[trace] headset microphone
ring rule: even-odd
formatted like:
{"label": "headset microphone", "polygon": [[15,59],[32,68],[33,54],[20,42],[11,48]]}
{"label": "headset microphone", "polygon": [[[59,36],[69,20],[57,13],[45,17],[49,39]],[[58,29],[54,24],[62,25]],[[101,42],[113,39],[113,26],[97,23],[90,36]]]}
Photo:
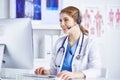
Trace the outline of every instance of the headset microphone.
{"label": "headset microphone", "polygon": [[71,27],[68,27],[69,30]]}

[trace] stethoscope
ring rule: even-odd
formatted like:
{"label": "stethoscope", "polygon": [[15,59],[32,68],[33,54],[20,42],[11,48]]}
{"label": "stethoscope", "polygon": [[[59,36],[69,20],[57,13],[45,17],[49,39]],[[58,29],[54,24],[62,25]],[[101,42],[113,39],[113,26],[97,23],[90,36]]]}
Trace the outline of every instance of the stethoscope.
{"label": "stethoscope", "polygon": [[[84,33],[82,33],[82,39],[79,51],[79,53],[76,57],[77,60],[83,59],[81,58],[85,55],[81,54],[83,44],[84,38]],[[57,53],[61,52],[61,50],[63,54],[65,52],[65,48],[64,45],[67,38],[67,35],[63,41],[63,42],[61,46],[58,50]]]}

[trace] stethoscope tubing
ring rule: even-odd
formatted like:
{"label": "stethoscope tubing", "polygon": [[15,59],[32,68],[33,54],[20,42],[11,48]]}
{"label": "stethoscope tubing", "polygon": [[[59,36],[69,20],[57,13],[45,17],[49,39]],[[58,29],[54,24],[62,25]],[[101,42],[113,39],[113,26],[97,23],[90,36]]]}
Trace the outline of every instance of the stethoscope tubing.
{"label": "stethoscope tubing", "polygon": [[65,51],[64,45],[67,38],[67,35],[63,41],[63,42],[61,46],[58,50],[57,52],[58,54],[63,47],[63,54]]}
{"label": "stethoscope tubing", "polygon": [[83,57],[83,55],[81,56],[82,47],[83,45],[84,37],[84,33],[82,33],[82,39],[80,47],[79,53],[76,57],[77,61],[78,60],[82,59],[80,58]]}
{"label": "stethoscope tubing", "polygon": [[[62,43],[61,47],[59,48],[57,52],[56,59],[55,61],[57,61],[57,58],[60,58],[60,56],[57,55],[61,55],[64,56],[65,49],[64,45],[67,38],[67,36],[66,36]],[[82,33],[82,39],[79,51],[79,53],[75,58],[78,60],[82,60],[84,55],[82,54],[81,53],[84,39],[84,33]],[[55,65],[56,67],[60,68],[61,61],[60,63],[58,62],[56,62]],[[57,71],[60,72],[60,69]],[[60,61],[59,59],[58,61]],[[78,44],[79,44],[79,43],[78,42]],[[62,58],[63,57],[61,57],[61,58]]]}

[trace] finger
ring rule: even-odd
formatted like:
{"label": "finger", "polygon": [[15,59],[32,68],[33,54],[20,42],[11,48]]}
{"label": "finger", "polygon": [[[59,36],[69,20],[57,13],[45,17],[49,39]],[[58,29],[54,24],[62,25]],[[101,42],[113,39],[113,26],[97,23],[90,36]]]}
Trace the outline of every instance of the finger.
{"label": "finger", "polygon": [[44,74],[44,70],[46,70],[44,68],[40,68],[39,71],[40,74]]}
{"label": "finger", "polygon": [[40,74],[40,69],[36,69],[36,74]]}
{"label": "finger", "polygon": [[37,71],[35,69],[34,73],[37,74]]}
{"label": "finger", "polygon": [[38,69],[36,69],[35,71],[36,75],[38,73]]}
{"label": "finger", "polygon": [[67,76],[66,75],[65,80],[71,80],[73,79],[69,76]]}
{"label": "finger", "polygon": [[61,78],[64,80],[69,80],[70,74],[67,74],[67,73]]}
{"label": "finger", "polygon": [[45,70],[44,69],[43,74],[47,75],[49,73],[47,72],[49,71]]}
{"label": "finger", "polygon": [[58,78],[63,77],[61,76],[65,73],[63,72],[59,72],[57,75]]}
{"label": "finger", "polygon": [[68,73],[65,71],[63,71],[57,74],[58,79],[59,78],[64,78],[62,77]]}
{"label": "finger", "polygon": [[56,75],[59,79],[61,75],[61,72]]}
{"label": "finger", "polygon": [[37,68],[35,71],[36,74],[41,74],[42,69],[43,70],[42,66],[41,68]]}
{"label": "finger", "polygon": [[37,69],[33,72],[36,74],[38,74],[38,69]]}

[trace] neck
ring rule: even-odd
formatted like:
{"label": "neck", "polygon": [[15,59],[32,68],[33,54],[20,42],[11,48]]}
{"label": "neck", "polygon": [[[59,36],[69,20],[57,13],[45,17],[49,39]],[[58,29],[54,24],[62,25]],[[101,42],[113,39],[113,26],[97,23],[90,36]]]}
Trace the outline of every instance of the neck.
{"label": "neck", "polygon": [[80,36],[81,32],[81,31],[79,27],[79,25],[75,26],[74,26],[73,30],[70,34],[69,36],[69,40],[71,47],[76,43]]}

